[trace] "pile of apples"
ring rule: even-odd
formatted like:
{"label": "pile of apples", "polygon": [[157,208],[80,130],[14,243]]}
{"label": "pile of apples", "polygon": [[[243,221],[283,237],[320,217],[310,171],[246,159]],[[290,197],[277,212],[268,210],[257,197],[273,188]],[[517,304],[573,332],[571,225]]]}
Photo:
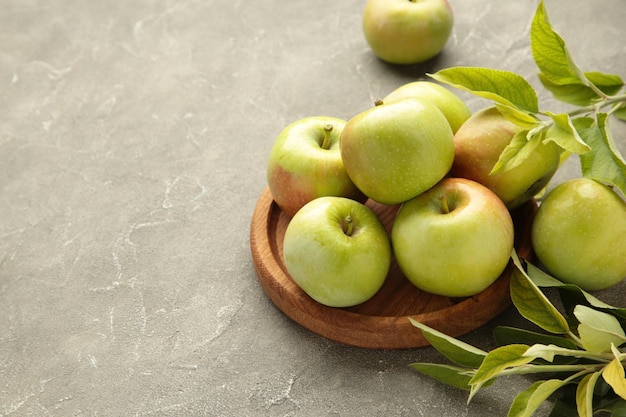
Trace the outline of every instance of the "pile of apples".
{"label": "pile of apples", "polygon": [[[468,297],[483,291],[499,277],[509,262],[514,242],[514,225],[509,211],[527,202],[546,186],[559,167],[561,151],[552,141],[541,144],[518,166],[493,174],[492,170],[503,151],[520,128],[502,116],[496,108],[489,107],[472,114],[464,102],[447,88],[430,81],[417,81],[400,86],[370,108],[347,121],[331,117],[308,117],[290,124],[277,137],[270,153],[267,171],[268,186],[276,204],[291,219],[285,232],[283,248],[285,266],[293,280],[313,299],[327,306],[346,307],[365,302],[381,289],[394,257],[406,279],[423,291],[449,297]],[[536,255],[553,276],[591,290],[606,288],[626,278],[626,202],[604,184],[580,177],[561,184],[551,191],[539,209],[533,225],[532,242]],[[365,203],[367,199],[398,207],[389,233],[375,213]]]}

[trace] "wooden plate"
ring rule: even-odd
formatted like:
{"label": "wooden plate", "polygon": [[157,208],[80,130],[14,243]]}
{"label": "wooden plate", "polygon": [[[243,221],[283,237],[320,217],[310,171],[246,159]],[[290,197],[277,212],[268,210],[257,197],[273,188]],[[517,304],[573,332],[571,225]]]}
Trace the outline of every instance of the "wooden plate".
{"label": "wooden plate", "polygon": [[[428,343],[419,330],[410,324],[408,316],[449,335],[456,337],[475,329],[502,313],[510,304],[509,283],[513,265],[509,265],[498,280],[484,291],[470,298],[454,299],[435,295],[418,290],[403,275],[394,261],[383,287],[373,298],[358,306],[347,308],[327,307],[313,300],[298,287],[289,275],[284,264],[282,247],[284,234],[290,218],[281,211],[273,201],[270,191],[266,187],[258,201],[251,220],[250,241],[252,255],[258,279],[263,289],[276,306],[292,319],[306,328],[331,340],[354,346],[373,349],[396,349],[426,346]],[[515,247],[520,256],[528,259],[531,255],[530,228],[537,206],[533,200],[512,212],[516,235]],[[365,204],[374,211],[389,231],[398,206],[387,206],[368,200]]]}

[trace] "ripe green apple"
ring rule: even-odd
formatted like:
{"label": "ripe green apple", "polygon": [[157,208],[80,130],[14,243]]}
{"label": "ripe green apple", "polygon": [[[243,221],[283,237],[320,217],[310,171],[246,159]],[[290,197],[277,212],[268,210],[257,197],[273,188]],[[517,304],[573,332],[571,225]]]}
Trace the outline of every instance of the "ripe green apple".
{"label": "ripe green apple", "polygon": [[490,286],[501,274],[509,262],[514,242],[514,226],[509,211],[499,198],[489,189],[474,181],[460,178],[445,178],[431,189],[404,203],[394,219],[391,234],[392,246],[397,262],[407,279],[420,289],[427,292],[448,297],[465,297],[475,295]]}
{"label": "ripe green apple", "polygon": [[574,284],[587,291],[593,291],[609,288],[626,278],[626,202],[615,192],[604,184],[588,178],[575,178],[559,184],[546,195],[537,212],[531,230],[531,238],[534,252],[547,271],[563,282]]}
{"label": "ripe green apple", "polygon": [[456,133],[462,124],[471,116],[471,112],[465,103],[456,95],[451,91],[441,85],[428,81],[414,81],[402,85],[383,98],[383,102],[388,103],[407,98],[418,98],[426,101],[436,106],[444,115],[448,121],[454,133]]}
{"label": "ripe green apple", "polygon": [[517,207],[529,200],[545,187],[559,167],[561,150],[554,142],[541,143],[528,158],[516,167],[490,175],[502,152],[521,128],[508,120],[494,107],[489,107],[474,113],[461,127],[454,136],[455,150],[455,160],[449,175],[471,179],[484,185],[496,193],[509,209]]}
{"label": "ripe green apple", "polygon": [[452,10],[447,0],[368,0],[363,13],[362,22],[362,27],[365,38],[371,49],[380,59],[395,64],[413,64],[423,62],[437,55],[444,47],[452,31],[453,25],[453,15]]}
{"label": "ripe green apple", "polygon": [[345,168],[353,182],[366,196],[380,203],[387,204],[396,204],[406,201],[433,186],[447,174],[453,162],[454,156],[453,132],[443,113],[433,105],[418,99],[409,98],[385,104],[380,102],[375,106],[356,115],[347,122],[341,136],[341,155]]}
{"label": "ripe green apple", "polygon": [[284,236],[283,249],[285,264],[288,272],[297,285],[312,298],[322,304],[333,307],[346,307],[359,304],[371,298],[382,286],[386,278],[391,260],[391,253],[390,241],[386,230],[374,212],[362,203],[342,197],[329,196],[317,198],[308,203],[297,212],[288,225]]}
{"label": "ripe green apple", "polygon": [[267,182],[273,198],[282,211],[292,217],[303,205],[317,197],[331,195],[352,198],[363,202],[365,198],[352,182],[344,168],[339,147],[341,134],[347,121],[341,119],[323,116],[316,116],[297,120],[283,129],[275,140],[269,156],[267,171]]}

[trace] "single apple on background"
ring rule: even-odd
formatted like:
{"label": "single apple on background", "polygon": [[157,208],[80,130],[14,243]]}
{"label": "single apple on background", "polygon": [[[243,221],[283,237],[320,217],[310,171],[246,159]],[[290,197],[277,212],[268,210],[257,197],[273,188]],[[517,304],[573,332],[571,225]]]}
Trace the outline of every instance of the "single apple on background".
{"label": "single apple on background", "polygon": [[577,285],[584,290],[591,291],[605,289],[615,285],[626,278],[626,202],[615,192],[604,184],[588,178],[574,178],[566,181],[558,185],[547,194],[541,203],[534,219],[531,232],[532,245],[537,258],[550,274],[563,282]]}
{"label": "single apple on background", "polygon": [[448,297],[466,297],[474,295],[488,288],[501,274],[508,264],[514,243],[514,226],[509,211],[498,197],[491,191],[477,182],[460,178],[446,178],[430,189],[402,205],[393,222],[391,235],[392,245],[397,262],[407,279],[420,289],[427,292]]}
{"label": "single apple on background", "polygon": [[285,232],[283,246],[284,260],[288,273],[299,287],[312,298],[322,304],[333,307],[346,307],[363,303],[372,297],[382,286],[386,278],[391,260],[391,250],[389,237],[385,228],[373,211],[363,204],[350,199],[339,197],[321,197],[306,204],[291,220]]}
{"label": "single apple on background", "polygon": [[559,146],[552,142],[539,144],[530,156],[517,166],[504,171],[491,174],[492,169],[496,164],[502,152],[521,128],[508,120],[494,107],[489,107],[474,113],[461,127],[454,136],[455,152],[454,163],[450,172],[450,176],[467,178],[479,182],[496,193],[509,209],[515,208],[528,201],[546,186],[559,167],[561,150]]}
{"label": "single apple on background", "polygon": [[388,103],[407,98],[416,98],[424,100],[434,105],[442,112],[448,121],[454,134],[462,124],[471,116],[471,112],[463,100],[462,100],[451,91],[441,85],[428,81],[414,81],[402,85],[383,98],[383,103]]}
{"label": "single apple on background", "polygon": [[345,169],[355,185],[368,197],[382,204],[396,204],[406,201],[433,186],[447,174],[453,162],[454,156],[453,134],[449,124],[443,113],[434,106],[422,100],[410,98],[387,104],[381,103],[353,117],[346,123],[340,139],[341,143],[340,150]]}
{"label": "single apple on background", "polygon": [[453,15],[452,10],[447,0],[368,0],[363,13],[362,22],[362,28],[366,41],[376,56],[385,61],[395,64],[413,64],[422,62],[434,57],[443,49],[452,31],[453,25]]}
{"label": "single apple on background", "polygon": [[305,204],[315,198],[328,195],[348,197],[361,201],[366,199],[352,182],[343,166],[339,146],[340,135],[347,121],[332,117],[316,116],[298,120],[285,127],[275,140],[269,156],[267,171],[267,182],[272,195],[277,204],[287,215],[292,216]]}

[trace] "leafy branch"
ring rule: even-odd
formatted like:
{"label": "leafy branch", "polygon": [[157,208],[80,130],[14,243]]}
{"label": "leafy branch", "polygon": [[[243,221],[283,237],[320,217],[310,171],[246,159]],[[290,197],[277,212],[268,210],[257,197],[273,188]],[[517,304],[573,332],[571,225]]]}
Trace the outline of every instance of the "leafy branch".
{"label": "leafy branch", "polygon": [[565,158],[571,154],[577,154],[581,160],[582,175],[611,185],[626,196],[626,163],[616,147],[611,133],[610,120],[614,118],[626,121],[626,97],[625,84],[621,76],[596,71],[584,72],[575,64],[562,37],[553,29],[542,0],[533,19],[530,33],[532,54],[539,71],[538,75],[542,85],[558,100],[577,107],[568,113],[555,113],[540,109],[536,91],[521,75],[509,71],[475,67],[459,67],[447,68],[430,75],[435,80],[466,91],[483,98],[491,100],[504,117],[522,128],[501,155],[491,173],[501,172],[516,167],[528,157],[539,142],[555,142],[562,150]]}
{"label": "leafy branch", "polygon": [[[521,259],[513,252],[512,256],[516,267],[511,279],[511,299],[521,315],[544,330],[546,334],[508,327],[497,327],[495,334],[499,347],[489,352],[485,352],[461,341],[443,334],[421,323],[411,320],[433,347],[454,364],[412,363],[412,368],[449,385],[469,391],[468,403],[482,389],[488,387],[502,376],[539,374],[547,377],[535,382],[516,396],[508,412],[509,417],[531,416],[543,402],[558,391],[573,390],[577,413],[582,417],[590,417],[600,410],[621,415],[626,412],[626,380],[624,372],[626,353],[619,348],[626,343],[626,310],[608,305],[576,286],[562,283],[539,269]],[[558,290],[565,309],[564,314],[552,304],[539,287],[552,287]],[[551,417],[571,416],[572,411],[563,400],[556,402]],[[554,376],[565,375],[562,380]]]}

